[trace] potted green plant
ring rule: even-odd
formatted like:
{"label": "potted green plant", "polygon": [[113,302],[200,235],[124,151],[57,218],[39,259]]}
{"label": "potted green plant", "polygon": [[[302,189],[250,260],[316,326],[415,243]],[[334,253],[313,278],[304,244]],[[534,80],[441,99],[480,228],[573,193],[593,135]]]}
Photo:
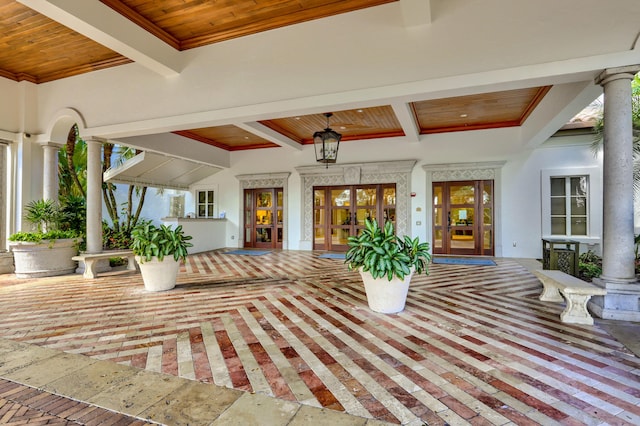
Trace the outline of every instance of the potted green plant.
{"label": "potted green plant", "polygon": [[75,272],[76,264],[72,258],[78,253],[79,245],[82,240],[82,231],[70,225],[69,218],[71,213],[66,205],[61,205],[51,200],[33,200],[25,206],[25,220],[33,225],[33,231],[20,231],[9,236],[10,248],[14,256],[15,273],[18,278],[31,278],[69,274]]}
{"label": "potted green plant", "polygon": [[174,230],[170,226],[162,225],[158,227],[150,223],[135,227],[131,235],[132,241],[131,248],[139,265],[145,287],[149,291],[165,291],[175,287],[180,261],[185,262],[187,255],[187,248],[193,246],[189,241],[193,237],[185,235],[181,225]]}
{"label": "potted green plant", "polygon": [[375,219],[371,220],[366,219],[365,227],[358,236],[352,236],[348,238],[349,248],[345,255],[345,262],[350,270],[358,270],[362,277],[369,306],[374,311],[384,313],[394,313],[402,311],[405,305],[410,281],[414,274],[428,273],[428,264],[432,258],[429,252],[429,242],[420,243],[418,236],[412,240],[409,236],[399,237],[395,234],[392,222],[387,221],[384,227],[380,227]]}

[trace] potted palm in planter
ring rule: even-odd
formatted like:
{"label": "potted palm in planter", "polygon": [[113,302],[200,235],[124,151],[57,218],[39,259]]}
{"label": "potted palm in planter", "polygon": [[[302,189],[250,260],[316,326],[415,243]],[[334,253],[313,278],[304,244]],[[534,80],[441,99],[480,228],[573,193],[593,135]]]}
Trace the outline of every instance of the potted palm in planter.
{"label": "potted palm in planter", "polygon": [[77,228],[82,225],[73,226],[74,222],[70,220],[72,213],[68,205],[61,206],[53,201],[41,199],[30,202],[25,208],[25,220],[34,226],[34,230],[26,232],[20,231],[9,236],[10,248],[13,253],[15,266],[15,273],[18,278],[32,278],[62,275],[74,273],[76,265],[72,258],[78,253],[79,245],[82,240],[82,230]]}
{"label": "potted palm in planter", "polygon": [[392,223],[387,221],[382,229],[375,219],[371,220],[367,219],[365,223],[366,226],[359,235],[349,237],[348,242],[349,248],[345,256],[345,262],[350,270],[358,270],[362,277],[369,306],[373,311],[384,313],[394,313],[402,311],[405,305],[410,281],[414,274],[428,273],[428,264],[432,258],[429,252],[429,242],[420,243],[418,237],[411,239],[408,235],[401,238],[396,235]]}
{"label": "potted palm in planter", "polygon": [[187,254],[187,248],[193,245],[187,241],[193,238],[184,234],[181,224],[174,230],[169,226],[162,225],[158,227],[149,223],[135,228],[131,235],[132,241],[131,248],[139,265],[145,287],[149,291],[155,292],[168,290],[175,287],[180,261],[185,262]]}

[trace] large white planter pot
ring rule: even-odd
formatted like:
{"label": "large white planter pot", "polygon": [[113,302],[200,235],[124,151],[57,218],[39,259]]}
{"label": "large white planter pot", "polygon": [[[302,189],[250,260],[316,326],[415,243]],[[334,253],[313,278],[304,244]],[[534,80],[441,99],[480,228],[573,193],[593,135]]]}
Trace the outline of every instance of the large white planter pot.
{"label": "large white planter pot", "polygon": [[14,255],[15,269],[15,273],[18,278],[33,278],[71,274],[75,272],[76,262],[71,259],[78,253],[78,244],[79,240],[76,238],[52,240],[40,243],[18,242],[10,243],[10,248]]}
{"label": "large white planter pot", "polygon": [[136,256],[135,259],[139,266],[146,291],[156,292],[169,290],[175,287],[179,268],[179,261],[175,261],[172,256],[165,256],[161,262],[155,257],[150,260],[142,260],[140,256]]}
{"label": "large white planter pot", "polygon": [[386,277],[374,279],[370,273],[360,270],[360,274],[364,283],[368,304],[371,310],[381,313],[396,313],[402,311],[405,306],[410,282],[414,272],[412,268],[411,273],[402,280],[396,277],[389,281]]}

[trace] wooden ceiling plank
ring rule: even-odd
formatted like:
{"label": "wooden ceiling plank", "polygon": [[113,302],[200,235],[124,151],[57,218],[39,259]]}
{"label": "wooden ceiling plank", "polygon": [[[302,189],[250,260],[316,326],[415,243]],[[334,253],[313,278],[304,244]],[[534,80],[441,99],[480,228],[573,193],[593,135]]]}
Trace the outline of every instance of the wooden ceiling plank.
{"label": "wooden ceiling plank", "polygon": [[175,76],[179,74],[182,68],[182,60],[178,52],[135,24],[100,2],[86,1],[79,2],[72,0],[59,0],[54,3],[35,0],[16,0],[28,7],[91,39],[163,76]]}

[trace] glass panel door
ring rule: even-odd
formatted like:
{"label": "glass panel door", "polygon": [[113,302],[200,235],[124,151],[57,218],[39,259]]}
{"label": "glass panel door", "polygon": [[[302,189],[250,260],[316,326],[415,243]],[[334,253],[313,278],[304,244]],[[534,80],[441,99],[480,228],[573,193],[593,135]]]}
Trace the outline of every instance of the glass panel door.
{"label": "glass panel door", "polygon": [[255,199],[256,204],[255,215],[255,247],[271,247],[273,240],[274,223],[273,212],[273,190],[258,190]]}
{"label": "glass panel door", "polygon": [[475,229],[474,224],[475,202],[475,185],[472,183],[449,183],[449,191],[447,219],[449,224],[449,246],[451,254],[475,254]]}
{"label": "glass panel door", "polygon": [[351,198],[352,190],[348,186],[330,190],[330,205],[329,203],[330,215],[329,232],[330,238],[328,250],[336,250],[341,251],[347,249],[348,238],[351,234],[352,223],[355,219],[352,210],[353,204]]}

